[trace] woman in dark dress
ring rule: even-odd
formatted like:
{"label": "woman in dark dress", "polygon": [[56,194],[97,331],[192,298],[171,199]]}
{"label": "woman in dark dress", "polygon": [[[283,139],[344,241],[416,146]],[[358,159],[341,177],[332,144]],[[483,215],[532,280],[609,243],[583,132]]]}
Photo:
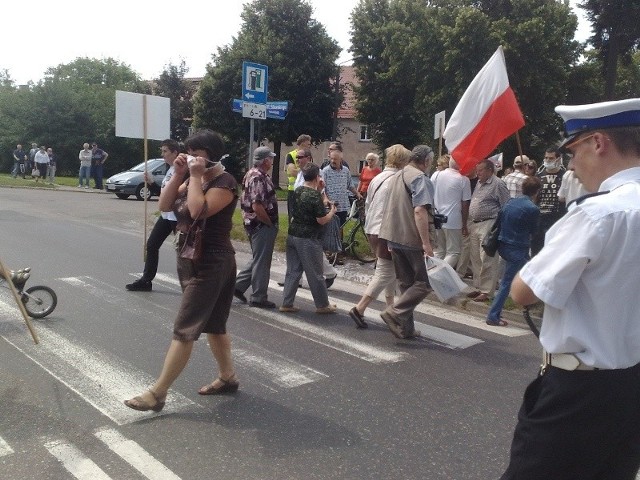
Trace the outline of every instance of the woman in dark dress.
{"label": "woman in dark dress", "polygon": [[[224,168],[219,161],[224,152],[224,143],[220,135],[210,130],[202,130],[187,139],[184,144],[190,157],[181,153],[174,162],[175,173],[162,191],[158,206],[161,211],[174,210],[178,221],[177,232],[186,233],[195,218],[207,218],[204,231],[202,257],[196,261],[183,258],[178,254],[177,268],[183,296],[174,326],[173,338],[166,356],[161,374],[152,387],[141,395],[124,402],[130,408],[142,411],[152,410],[158,412],[164,407],[168,390],[187,364],[191,354],[194,341],[203,333],[207,334],[209,345],[218,366],[217,378],[199,390],[200,395],[212,395],[236,392],[239,386],[233,366],[229,336],[225,329],[234,292],[236,273],[235,253],[230,240],[232,217],[238,198],[236,181]],[[186,235],[179,234],[178,252]],[[191,177],[181,183],[188,169]]]}

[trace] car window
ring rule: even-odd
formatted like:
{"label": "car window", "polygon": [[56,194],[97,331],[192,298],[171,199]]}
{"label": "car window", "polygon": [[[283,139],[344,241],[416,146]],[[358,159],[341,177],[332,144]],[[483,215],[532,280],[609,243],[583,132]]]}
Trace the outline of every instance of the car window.
{"label": "car window", "polygon": [[[155,169],[162,163],[165,161],[161,160],[155,159],[153,160],[149,160],[148,163],[148,170],[153,172],[154,176],[156,174],[154,170]],[[144,162],[143,162],[130,169],[130,171],[143,172],[144,172]]]}

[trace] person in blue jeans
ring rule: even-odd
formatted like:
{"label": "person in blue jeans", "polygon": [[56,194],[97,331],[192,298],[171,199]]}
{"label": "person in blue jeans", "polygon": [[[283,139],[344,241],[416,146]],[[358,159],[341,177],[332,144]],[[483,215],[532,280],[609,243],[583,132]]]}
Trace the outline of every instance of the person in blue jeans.
{"label": "person in blue jeans", "polygon": [[486,324],[497,326],[506,326],[507,322],[501,318],[502,310],[509,294],[512,282],[515,276],[529,259],[529,253],[531,237],[536,228],[540,212],[538,207],[535,203],[542,185],[540,179],[536,177],[528,177],[522,184],[522,197],[513,198],[506,203],[500,214],[500,228],[498,250],[499,255],[504,259],[506,263],[503,276],[487,316]]}

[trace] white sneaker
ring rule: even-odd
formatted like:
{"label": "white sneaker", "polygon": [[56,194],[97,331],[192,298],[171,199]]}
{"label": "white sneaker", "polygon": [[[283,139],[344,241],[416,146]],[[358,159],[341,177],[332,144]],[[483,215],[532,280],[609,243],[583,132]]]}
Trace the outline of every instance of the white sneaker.
{"label": "white sneaker", "polygon": [[82,188],[82,186],[80,183],[78,186],[77,184],[77,188]]}
{"label": "white sneaker", "polygon": [[89,189],[89,186],[86,186],[83,188],[88,189]]}

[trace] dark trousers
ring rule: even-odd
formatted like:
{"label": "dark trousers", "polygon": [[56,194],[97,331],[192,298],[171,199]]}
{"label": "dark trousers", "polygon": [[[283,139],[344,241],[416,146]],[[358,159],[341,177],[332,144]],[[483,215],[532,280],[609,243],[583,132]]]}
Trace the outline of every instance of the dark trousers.
{"label": "dark trousers", "polygon": [[546,233],[551,227],[562,215],[560,214],[541,214],[539,217],[538,225],[535,232],[532,234],[531,241],[531,257],[535,256],[543,247]]}
{"label": "dark trousers", "polygon": [[98,163],[92,166],[92,176],[94,180],[95,184],[95,188],[100,189],[104,188],[103,187],[103,165],[99,163]]}
{"label": "dark trousers", "polygon": [[538,480],[543,479],[566,480],[634,480],[640,466],[640,364],[630,368],[617,370],[579,371],[567,371],[552,367],[530,384],[525,393],[512,443],[510,463],[501,480]]}
{"label": "dark trousers", "polygon": [[157,271],[159,260],[159,252],[160,248],[166,239],[175,229],[176,225],[176,221],[168,220],[160,217],[155,224],[151,232],[147,241],[146,252],[146,258],[143,275],[143,280],[152,281],[155,277]]}

